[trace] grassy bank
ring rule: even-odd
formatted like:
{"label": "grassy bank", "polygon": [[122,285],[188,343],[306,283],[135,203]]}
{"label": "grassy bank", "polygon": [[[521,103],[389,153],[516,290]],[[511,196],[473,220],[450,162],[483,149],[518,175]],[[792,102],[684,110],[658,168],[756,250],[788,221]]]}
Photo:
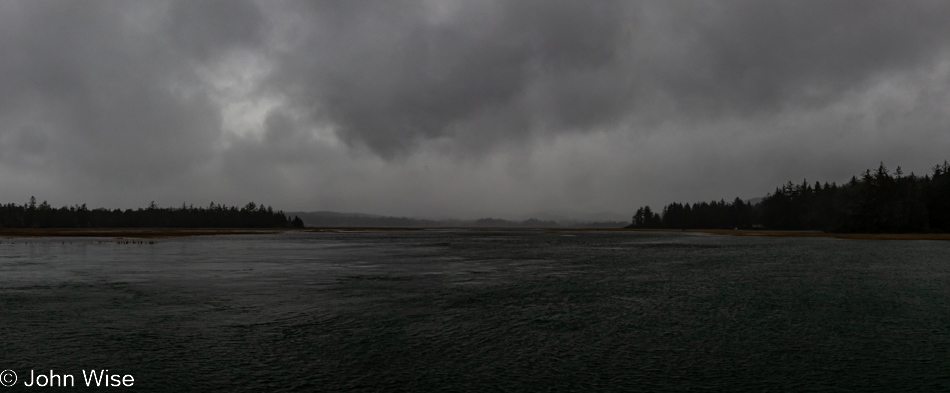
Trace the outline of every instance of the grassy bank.
{"label": "grassy bank", "polygon": [[849,239],[892,240],[950,240],[950,233],[831,233],[819,231],[765,230],[737,230],[715,229],[689,229],[683,230],[661,229],[621,229],[625,231],[684,232],[714,234],[715,235],[746,236],[794,237],[819,237]]}

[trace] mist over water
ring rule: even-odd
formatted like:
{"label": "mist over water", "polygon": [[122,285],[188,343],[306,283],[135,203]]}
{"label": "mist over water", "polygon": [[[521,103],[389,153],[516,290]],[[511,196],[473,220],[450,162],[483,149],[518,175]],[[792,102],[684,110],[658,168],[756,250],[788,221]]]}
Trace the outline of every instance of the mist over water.
{"label": "mist over water", "polygon": [[0,369],[14,369],[22,380],[33,370],[77,374],[92,368],[135,376],[135,391],[655,391],[710,390],[745,391],[948,391],[950,383],[950,243],[927,241],[871,241],[807,238],[731,237],[675,233],[498,231],[415,231],[407,232],[308,233],[244,236],[210,236],[159,240],[157,244],[117,244],[111,239],[4,239],[0,246]]}

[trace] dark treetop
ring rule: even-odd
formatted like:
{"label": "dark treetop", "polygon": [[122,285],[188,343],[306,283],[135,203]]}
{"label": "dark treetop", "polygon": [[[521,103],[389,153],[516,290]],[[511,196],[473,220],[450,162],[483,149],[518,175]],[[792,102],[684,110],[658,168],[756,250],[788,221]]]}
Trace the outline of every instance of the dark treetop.
{"label": "dark treetop", "polygon": [[269,206],[261,205],[251,202],[241,208],[211,203],[207,208],[182,205],[180,208],[160,208],[153,202],[146,208],[124,210],[99,208],[90,210],[84,205],[64,206],[58,209],[51,206],[45,201],[37,205],[35,197],[31,197],[30,201],[22,206],[11,203],[0,206],[0,227],[25,228],[108,228],[141,227],[193,228],[200,227],[229,228],[254,228],[303,227],[303,222],[298,216],[291,220],[281,211],[275,211]]}
{"label": "dark treetop", "polygon": [[638,208],[629,228],[759,228],[781,230],[821,230],[835,232],[899,233],[916,232],[950,232],[950,165],[945,160],[942,165],[934,165],[932,174],[919,177],[913,174],[905,175],[899,166],[892,174],[882,163],[877,170],[868,170],[843,185],[816,182],[812,185],[805,181],[797,185],[789,182],[767,195],[758,203],[744,202],[737,197],[731,204],[722,200],[689,204],[672,203],[664,207],[662,212],[653,212],[649,206]]}

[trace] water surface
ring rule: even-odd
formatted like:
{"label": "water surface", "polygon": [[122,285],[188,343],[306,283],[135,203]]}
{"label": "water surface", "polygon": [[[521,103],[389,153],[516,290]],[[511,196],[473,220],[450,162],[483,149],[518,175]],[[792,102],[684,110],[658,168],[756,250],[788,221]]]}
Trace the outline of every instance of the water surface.
{"label": "water surface", "polygon": [[408,232],[312,233],[240,236],[206,236],[159,240],[157,244],[118,244],[112,239],[4,239],[0,246],[0,369],[15,369],[22,382],[30,370],[72,373],[94,368],[135,376],[135,391],[672,391],[695,390],[771,391],[950,391],[950,242],[734,237],[686,233],[497,231],[416,231]]}

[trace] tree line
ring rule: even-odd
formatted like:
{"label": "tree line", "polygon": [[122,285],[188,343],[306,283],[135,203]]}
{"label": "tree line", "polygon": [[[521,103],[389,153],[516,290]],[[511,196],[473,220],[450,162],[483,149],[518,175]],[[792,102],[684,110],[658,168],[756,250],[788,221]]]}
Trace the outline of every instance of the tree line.
{"label": "tree line", "polygon": [[85,204],[55,208],[44,202],[37,204],[35,197],[31,197],[29,202],[22,205],[11,203],[0,205],[0,227],[17,228],[120,228],[143,227],[184,228],[254,228],[303,227],[303,222],[299,217],[289,218],[281,211],[274,211],[271,207],[250,202],[242,207],[211,203],[208,207],[196,207],[184,204],[177,208],[160,208],[153,201],[147,208],[129,209],[124,210],[99,208],[89,210]]}
{"label": "tree line", "polygon": [[638,208],[628,228],[709,229],[729,229],[820,230],[831,232],[899,233],[922,232],[950,232],[950,165],[945,160],[942,165],[935,165],[930,175],[918,176],[913,173],[905,175],[899,166],[892,173],[882,162],[876,170],[867,169],[860,176],[854,176],[844,185],[804,181],[799,184],[789,182],[777,188],[757,203],[746,202],[737,198],[730,204],[723,200],[691,204],[671,203],[657,213],[648,206]]}

